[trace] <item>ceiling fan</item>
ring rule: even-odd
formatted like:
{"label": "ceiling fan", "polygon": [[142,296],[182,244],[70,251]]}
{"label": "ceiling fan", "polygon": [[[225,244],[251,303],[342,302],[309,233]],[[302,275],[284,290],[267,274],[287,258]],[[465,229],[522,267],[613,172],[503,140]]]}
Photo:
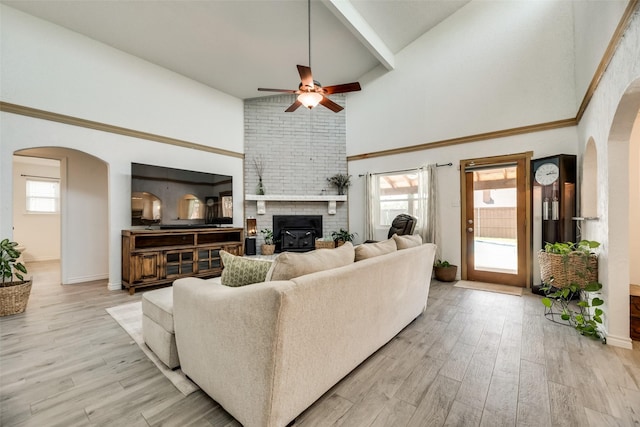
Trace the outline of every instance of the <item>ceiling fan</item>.
{"label": "ceiling fan", "polygon": [[298,95],[295,102],[284,111],[287,112],[293,112],[302,105],[310,109],[320,104],[337,113],[343,109],[343,107],[329,99],[327,95],[357,91],[361,90],[360,84],[356,82],[323,87],[319,82],[313,79],[311,68],[311,29],[310,0],[308,0],[309,56],[309,66],[297,65],[301,81],[297,90],[280,89],[262,88],[258,88],[259,91],[265,91],[289,93],[293,93]]}

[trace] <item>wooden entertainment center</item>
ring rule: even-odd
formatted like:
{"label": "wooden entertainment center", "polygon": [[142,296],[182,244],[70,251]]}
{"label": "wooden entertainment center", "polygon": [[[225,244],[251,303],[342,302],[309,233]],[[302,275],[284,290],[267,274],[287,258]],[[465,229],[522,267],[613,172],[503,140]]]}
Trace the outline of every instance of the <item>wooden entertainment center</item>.
{"label": "wooden entertainment center", "polygon": [[219,251],[224,250],[235,255],[243,255],[244,232],[242,228],[202,228],[159,230],[122,230],[122,286],[128,289],[130,294],[134,295],[136,288],[169,284],[178,278],[187,277],[215,277],[221,274],[222,268]]}

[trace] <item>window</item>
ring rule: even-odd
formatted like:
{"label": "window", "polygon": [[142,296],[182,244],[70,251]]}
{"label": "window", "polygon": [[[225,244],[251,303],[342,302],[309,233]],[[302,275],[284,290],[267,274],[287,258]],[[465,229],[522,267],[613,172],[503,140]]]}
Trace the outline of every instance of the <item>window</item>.
{"label": "window", "polygon": [[379,192],[378,223],[379,226],[390,226],[394,218],[398,215],[403,213],[407,213],[418,218],[419,201],[418,203],[418,174],[415,172],[398,174],[380,175],[377,176]]}
{"label": "window", "polygon": [[59,213],[59,182],[56,180],[32,179],[26,179],[26,210],[30,213]]}

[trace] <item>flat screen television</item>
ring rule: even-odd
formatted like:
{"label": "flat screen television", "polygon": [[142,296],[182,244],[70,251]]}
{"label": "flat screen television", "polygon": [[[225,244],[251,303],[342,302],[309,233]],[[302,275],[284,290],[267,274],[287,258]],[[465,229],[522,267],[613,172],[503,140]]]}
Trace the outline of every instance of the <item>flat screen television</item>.
{"label": "flat screen television", "polygon": [[136,163],[131,163],[131,226],[157,226],[167,228],[211,227],[233,223],[233,180],[232,176],[211,173],[207,173]]}

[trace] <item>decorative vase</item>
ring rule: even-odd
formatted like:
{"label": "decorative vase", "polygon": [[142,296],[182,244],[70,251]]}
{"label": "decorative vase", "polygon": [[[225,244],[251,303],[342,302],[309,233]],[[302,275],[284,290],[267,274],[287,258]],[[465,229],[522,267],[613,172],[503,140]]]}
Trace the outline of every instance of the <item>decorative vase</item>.
{"label": "decorative vase", "polygon": [[338,189],[338,195],[344,195],[345,193],[345,188],[347,187],[339,186]]}
{"label": "decorative vase", "polygon": [[256,194],[259,195],[265,195],[265,191],[264,186],[262,180],[262,178],[259,178],[259,182],[256,189]]}

